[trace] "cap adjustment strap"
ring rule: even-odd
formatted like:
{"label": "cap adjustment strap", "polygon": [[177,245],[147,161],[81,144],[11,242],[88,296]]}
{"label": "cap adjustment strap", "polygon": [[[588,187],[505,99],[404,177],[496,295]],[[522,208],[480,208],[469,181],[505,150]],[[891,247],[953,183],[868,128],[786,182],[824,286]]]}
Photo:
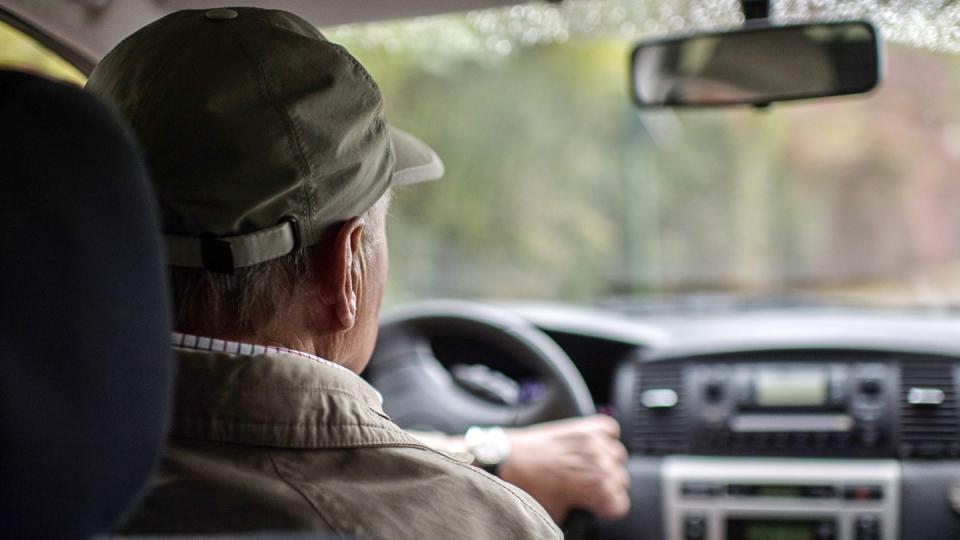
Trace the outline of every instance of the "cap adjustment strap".
{"label": "cap adjustment strap", "polygon": [[170,235],[165,235],[167,264],[173,266],[201,268],[220,273],[233,274],[236,269],[261,263],[287,255],[298,248],[298,233],[295,220],[286,220],[276,225],[250,234],[222,237],[197,237]]}

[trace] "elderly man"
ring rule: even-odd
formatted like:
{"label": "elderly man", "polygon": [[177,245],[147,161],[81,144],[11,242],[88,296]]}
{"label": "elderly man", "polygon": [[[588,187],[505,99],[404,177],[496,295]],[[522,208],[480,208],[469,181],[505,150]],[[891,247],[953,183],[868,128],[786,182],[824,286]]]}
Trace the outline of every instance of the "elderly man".
{"label": "elderly man", "polygon": [[[383,413],[377,392],[357,375],[367,364],[376,339],[380,302],[388,270],[384,222],[392,186],[439,178],[444,169],[436,155],[420,141],[386,124],[381,93],[365,69],[341,47],[327,41],[312,25],[289,13],[254,9],[180,11],[139,30],[107,55],[90,76],[88,89],[113,101],[141,138],[160,203],[174,298],[179,380],[170,449],[152,488],[125,528],[132,533],[192,533],[279,529],[313,529],[380,538],[559,538],[560,532],[540,505],[524,491],[470,466],[471,457],[433,449],[394,425]],[[600,417],[510,432],[516,449],[502,469],[534,493],[540,492],[554,516],[561,517],[572,507],[583,507],[611,517],[626,512],[624,458],[614,421]],[[530,465],[532,457],[547,455],[566,470],[545,480]]]}

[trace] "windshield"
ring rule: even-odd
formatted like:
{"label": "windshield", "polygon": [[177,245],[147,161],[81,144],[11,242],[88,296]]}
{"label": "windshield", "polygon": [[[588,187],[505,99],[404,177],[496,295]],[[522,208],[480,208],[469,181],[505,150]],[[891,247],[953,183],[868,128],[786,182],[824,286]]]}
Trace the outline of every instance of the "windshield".
{"label": "windshield", "polygon": [[[960,298],[960,120],[960,60],[945,35],[905,31],[900,16],[891,10],[875,13],[886,37],[886,80],[872,95],[774,106],[764,110],[737,108],[711,110],[639,112],[630,104],[627,91],[628,55],[637,37],[653,37],[677,30],[738,24],[736,1],[678,14],[629,11],[640,5],[665,5],[673,2],[573,2],[560,7],[528,7],[334,29],[327,33],[355,53],[382,86],[391,122],[429,141],[446,163],[445,179],[397,192],[390,219],[391,269],[388,303],[431,297],[596,301],[613,296],[713,292],[759,297],[796,295],[871,304],[904,305],[952,303]],[[931,29],[945,17],[942,11],[925,19]],[[861,7],[869,2],[817,2]]]}

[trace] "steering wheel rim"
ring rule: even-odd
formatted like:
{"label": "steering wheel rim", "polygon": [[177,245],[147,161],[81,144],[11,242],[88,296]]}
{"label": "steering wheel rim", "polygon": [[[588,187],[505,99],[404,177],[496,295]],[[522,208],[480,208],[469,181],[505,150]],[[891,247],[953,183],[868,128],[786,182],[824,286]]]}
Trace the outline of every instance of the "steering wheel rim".
{"label": "steering wheel rim", "polygon": [[[382,320],[376,348],[364,376],[384,395],[384,410],[399,426],[411,429],[430,429],[452,434],[463,434],[468,427],[475,425],[521,426],[568,417],[589,415],[595,412],[593,400],[581,375],[564,351],[549,337],[526,320],[500,308],[470,302],[446,300],[431,300],[410,305],[391,313]],[[477,339],[496,345],[543,380],[544,388],[543,397],[530,404],[512,406],[495,404],[477,397],[461,387],[433,353],[430,340],[445,336],[455,336]]]}

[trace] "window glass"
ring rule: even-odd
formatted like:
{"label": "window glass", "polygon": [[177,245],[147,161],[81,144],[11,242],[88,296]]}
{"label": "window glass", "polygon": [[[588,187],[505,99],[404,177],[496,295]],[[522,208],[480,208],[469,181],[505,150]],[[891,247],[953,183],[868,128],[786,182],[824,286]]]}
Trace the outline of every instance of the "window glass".
{"label": "window glass", "polygon": [[82,85],[86,78],[75,68],[54,53],[45,48],[32,38],[0,21],[0,68],[7,69],[16,69],[36,72],[54,78]]}
{"label": "window glass", "polygon": [[593,301],[639,295],[728,294],[775,298],[787,296],[890,305],[939,304],[960,301],[960,69],[960,55],[890,40],[886,48],[886,81],[870,96],[776,105],[766,110],[742,109],[642,112],[632,107],[627,94],[628,56],[633,40],[619,35],[570,32],[547,40],[524,39],[529,20],[509,15],[497,19],[511,38],[476,36],[486,19],[483,13],[342,29],[328,33],[353,51],[382,85],[390,121],[430,142],[447,164],[447,176],[438,182],[398,190],[388,227],[391,246],[391,279],[387,302],[433,297]]}

